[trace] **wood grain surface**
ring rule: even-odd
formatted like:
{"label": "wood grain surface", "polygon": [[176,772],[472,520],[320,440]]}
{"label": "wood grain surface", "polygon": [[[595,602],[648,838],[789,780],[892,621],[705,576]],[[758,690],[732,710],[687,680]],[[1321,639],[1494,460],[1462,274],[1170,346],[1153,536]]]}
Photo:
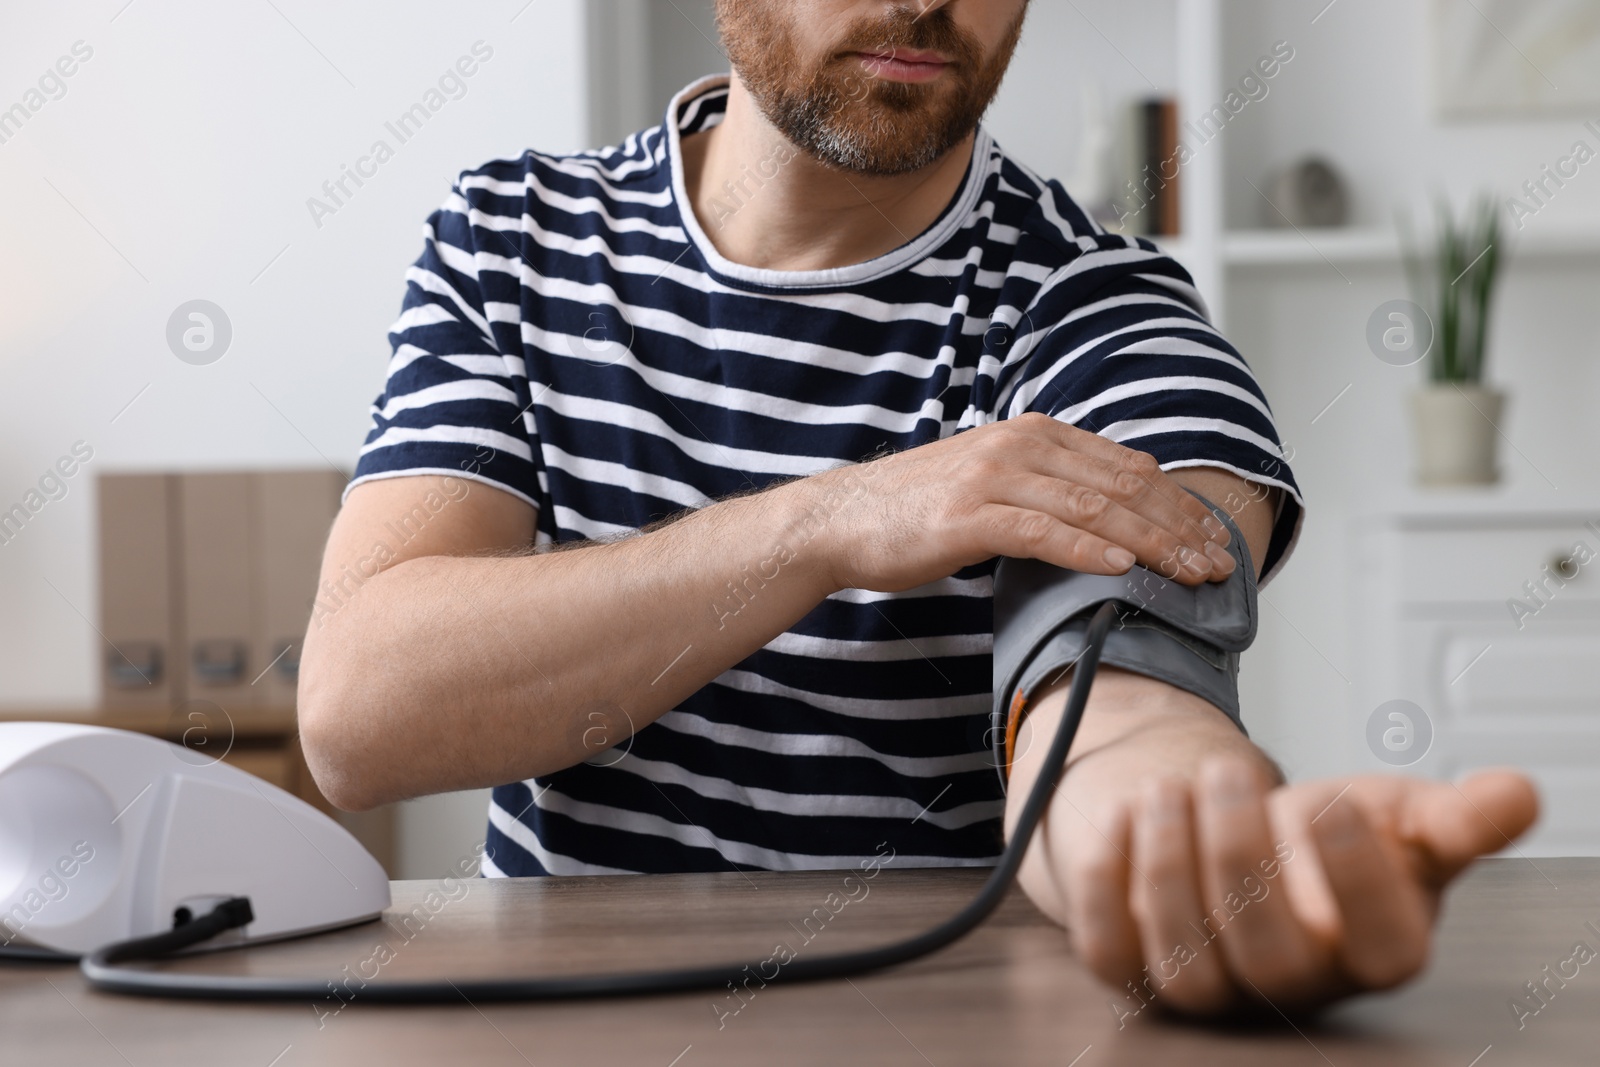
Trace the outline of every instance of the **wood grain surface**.
{"label": "wood grain surface", "polygon": [[[0,961],[0,1064],[298,1066],[302,1065],[597,1064],[692,1067],[708,1064],[853,1064],[1260,1065],[1499,1067],[1510,1064],[1590,1063],[1600,1059],[1600,960],[1571,964],[1578,941],[1600,953],[1600,887],[1600,859],[1485,860],[1451,893],[1433,962],[1422,980],[1395,993],[1362,997],[1310,1021],[1234,1029],[1204,1028],[1160,1018],[1153,1009],[1119,1022],[1111,1003],[1134,1004],[1093,981],[1070,954],[1065,936],[1015,891],[995,917],[963,942],[904,968],[854,980],[789,985],[779,976],[742,999],[714,993],[548,1004],[393,1006],[330,997],[318,1003],[229,1004],[131,998],[89,991],[74,967]],[[955,911],[978,889],[982,870],[883,870],[862,889],[842,872],[394,882],[394,906],[382,920],[326,935],[185,960],[186,971],[310,976],[377,970],[377,979],[569,973],[768,958],[780,942],[802,956],[873,944],[917,931]],[[1532,1006],[1526,982],[1544,982],[1543,1007],[1518,1019],[1513,998]]]}

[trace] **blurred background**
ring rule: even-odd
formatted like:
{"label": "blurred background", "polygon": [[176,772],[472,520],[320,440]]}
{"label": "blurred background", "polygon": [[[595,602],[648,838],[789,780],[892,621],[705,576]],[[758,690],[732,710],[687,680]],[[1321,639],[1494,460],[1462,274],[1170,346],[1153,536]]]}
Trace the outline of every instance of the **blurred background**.
{"label": "blurred background", "polygon": [[[1524,853],[1600,855],[1600,705],[1590,665],[1600,648],[1600,583],[1586,571],[1599,550],[1600,160],[1600,5],[1590,0],[1037,0],[1008,79],[986,122],[1004,148],[1122,229],[1151,235],[1192,271],[1216,319],[1261,377],[1310,510],[1292,565],[1263,592],[1260,639],[1244,661],[1245,724],[1293,778],[1395,767],[1438,776],[1501,761],[1526,765],[1545,789],[1547,814]],[[128,626],[160,581],[127,546],[166,531],[171,574],[255,574],[239,587],[265,604],[284,583],[307,613],[313,581],[286,559],[246,566],[233,553],[320,540],[339,474],[352,469],[390,355],[386,339],[425,220],[458,173],[495,157],[596,148],[658,122],[669,96],[698,76],[725,70],[709,0],[482,0],[475,2],[97,0],[7,11],[0,44],[0,300],[0,716],[79,716],[176,735],[202,724],[214,750],[305,792],[289,709],[258,686],[292,694],[293,655],[253,620],[253,641],[167,657],[175,688],[154,704],[128,708],[107,627]],[[483,837],[486,792],[404,803],[359,823],[397,877],[435,877]],[[196,636],[231,609],[174,595]],[[1399,220],[1415,217],[1410,276]],[[300,471],[298,483],[240,473]]]}

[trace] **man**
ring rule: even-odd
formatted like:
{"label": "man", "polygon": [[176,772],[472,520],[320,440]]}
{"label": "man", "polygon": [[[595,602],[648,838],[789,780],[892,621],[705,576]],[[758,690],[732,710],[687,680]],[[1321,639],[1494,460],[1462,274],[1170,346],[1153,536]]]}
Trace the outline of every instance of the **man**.
{"label": "man", "polygon": [[[1263,396],[1241,358],[1209,325],[1188,275],[1148,243],[1102,233],[1067,195],[1005,154],[979,125],[1020,36],[1027,0],[723,0],[717,13],[734,72],[680,92],[661,125],[604,151],[564,157],[532,153],[465,173],[430,224],[393,337],[388,384],[327,550],[322,599],[303,650],[300,721],[311,769],[332,801],[353,810],[424,793],[493,785],[487,874],[840,867],[888,854],[897,865],[989,864],[1000,847],[1003,800],[988,753],[994,557],[1030,557],[1075,570],[1119,575],[1137,561],[1191,585],[1228,577],[1227,533],[1188,488],[1231,513],[1264,580],[1289,555],[1303,510]],[[1537,805],[1525,778],[1503,771],[1452,785],[1384,777],[1290,785],[1219,708],[1159,680],[1106,668],[1096,682],[1068,772],[1025,865],[1023,885],[1105,981],[1180,1012],[1209,1015],[1265,1000],[1288,1009],[1401,982],[1421,968],[1443,885],[1467,864],[1528,826]],[[1065,702],[1066,677],[1031,696],[1008,796],[1024,796]]]}

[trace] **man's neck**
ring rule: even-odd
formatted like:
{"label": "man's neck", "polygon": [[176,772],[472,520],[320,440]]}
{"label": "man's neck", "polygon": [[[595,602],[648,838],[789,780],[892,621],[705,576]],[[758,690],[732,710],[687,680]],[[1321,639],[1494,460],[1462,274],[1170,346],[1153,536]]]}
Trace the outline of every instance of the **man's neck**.
{"label": "man's neck", "polygon": [[931,225],[953,198],[968,167],[974,143],[972,134],[926,168],[890,177],[856,175],[825,166],[788,142],[763,116],[736,76],[732,78],[724,120],[712,129],[683,137],[681,141],[685,188],[700,225],[721,255],[735,263],[775,270],[819,270],[866,262],[910,241]]}

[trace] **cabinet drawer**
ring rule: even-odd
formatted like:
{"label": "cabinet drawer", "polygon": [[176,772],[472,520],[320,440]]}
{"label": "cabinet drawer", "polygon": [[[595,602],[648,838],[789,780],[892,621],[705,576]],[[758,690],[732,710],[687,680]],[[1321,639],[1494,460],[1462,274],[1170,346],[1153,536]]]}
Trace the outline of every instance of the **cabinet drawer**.
{"label": "cabinet drawer", "polygon": [[1600,737],[1600,685],[1593,667],[1600,658],[1600,621],[1536,620],[1518,632],[1508,616],[1504,622],[1454,621],[1407,622],[1400,627],[1397,654],[1403,693],[1416,695],[1442,732],[1490,730],[1509,736],[1572,736],[1577,733]]}
{"label": "cabinet drawer", "polygon": [[[1526,600],[1530,607],[1537,607],[1523,586],[1529,582],[1541,598],[1551,603],[1600,605],[1600,535],[1578,523],[1558,525],[1460,530],[1412,530],[1400,534],[1398,581],[1403,602],[1453,603],[1468,602],[1502,604],[1510,598]],[[1573,566],[1587,555],[1590,562]]]}

